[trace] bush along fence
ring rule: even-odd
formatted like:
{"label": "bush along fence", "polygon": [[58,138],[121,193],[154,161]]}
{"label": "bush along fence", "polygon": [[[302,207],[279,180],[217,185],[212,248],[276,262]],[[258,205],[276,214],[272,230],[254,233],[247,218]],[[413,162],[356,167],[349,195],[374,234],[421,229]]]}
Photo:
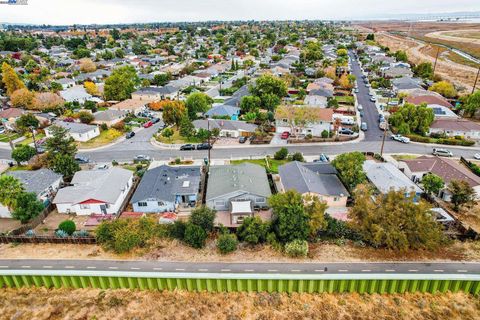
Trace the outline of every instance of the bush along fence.
{"label": "bush along fence", "polygon": [[93,236],[78,237],[72,236],[65,237],[49,236],[40,236],[34,235],[36,236],[20,235],[0,235],[0,243],[43,243],[66,244],[96,244],[96,238]]}
{"label": "bush along fence", "polygon": [[420,274],[412,275],[394,274],[390,275],[378,274],[364,275],[360,274],[340,275],[286,275],[244,274],[217,274],[128,272],[57,270],[0,270],[0,287],[9,287],[13,288],[26,287],[69,288],[132,289],[149,290],[176,290],[222,292],[278,292],[339,293],[346,292],[369,293],[390,293],[423,292],[433,293],[444,292],[457,292],[461,291],[476,295],[480,294],[480,275],[424,275]]}

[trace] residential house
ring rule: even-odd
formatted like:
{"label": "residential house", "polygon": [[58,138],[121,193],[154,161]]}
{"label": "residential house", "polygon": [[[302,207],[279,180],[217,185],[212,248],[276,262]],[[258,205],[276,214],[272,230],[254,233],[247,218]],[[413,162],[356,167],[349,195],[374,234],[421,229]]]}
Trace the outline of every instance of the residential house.
{"label": "residential house", "polygon": [[84,87],[80,85],[77,85],[64,90],[63,90],[59,92],[60,96],[67,102],[77,102],[81,104],[83,104],[87,101],[92,100],[93,96],[87,93]]}
{"label": "residential house", "polygon": [[113,110],[124,111],[137,115],[145,110],[146,110],[148,102],[150,101],[142,100],[132,99],[128,99],[114,105],[109,109]]}
{"label": "residential house", "polygon": [[[311,135],[316,137],[320,137],[324,131],[330,132],[332,130],[333,122],[333,117],[334,113],[333,109],[328,108],[310,107],[311,110],[317,114],[317,121],[307,123],[301,126],[292,125],[291,120],[285,118],[277,112],[275,115],[276,131],[278,133],[288,132],[295,135]],[[289,108],[297,108],[300,106],[286,106]]]}
{"label": "residential house", "polygon": [[110,109],[103,111],[99,111],[93,114],[95,118],[94,119],[93,124],[101,125],[104,124],[110,127],[122,121],[127,116],[128,112],[129,111],[121,110]]}
{"label": "residential house", "polygon": [[63,90],[65,90],[74,86],[75,84],[75,80],[68,78],[62,78],[57,80],[53,81],[60,84],[61,85],[62,85]]}
{"label": "residential house", "polygon": [[[63,182],[63,178],[61,174],[56,173],[49,169],[40,169],[35,171],[20,170],[7,172],[6,174],[14,177],[21,182],[26,192],[36,193],[37,199],[41,201],[47,206]],[[6,207],[0,204],[0,218],[11,218],[11,211]]]}
{"label": "residential house", "polygon": [[349,194],[345,187],[338,177],[336,169],[329,163],[306,163],[294,161],[283,165],[278,168],[279,172],[281,189],[282,193],[289,190],[294,190],[305,196],[308,195],[316,196],[322,201],[326,202],[329,208],[345,208]]}
{"label": "residential house", "polygon": [[228,216],[228,222],[232,225],[238,225],[242,223],[244,218],[254,215],[254,210],[268,207],[267,200],[271,193],[267,175],[264,167],[255,164],[247,163],[236,165],[210,166],[206,196],[206,206],[210,208],[218,211],[217,216]]}
{"label": "residential house", "polygon": [[444,134],[449,137],[461,136],[467,139],[480,140],[480,125],[479,123],[464,119],[448,118],[449,117],[437,118],[431,125],[429,130],[429,134]]}
{"label": "residential house", "polygon": [[7,129],[12,130],[15,128],[15,123],[18,118],[23,114],[25,113],[25,111],[21,109],[17,108],[9,108],[0,111],[0,118]]}
{"label": "residential house", "polygon": [[413,76],[413,72],[411,70],[409,66],[399,65],[395,65],[385,68],[381,69],[381,70],[383,77],[388,79],[402,77],[411,77]]}
{"label": "residential house", "polygon": [[135,212],[155,213],[162,212],[175,212],[178,206],[195,206],[200,188],[201,174],[200,166],[176,167],[172,167],[163,165],[149,170],[145,173],[130,202]]}
{"label": "residential house", "polygon": [[417,89],[421,89],[421,80],[419,79],[408,77],[402,77],[400,78],[396,78],[391,81],[393,90],[398,93],[403,92],[408,93],[413,90]]}
{"label": "residential house", "polygon": [[76,141],[81,142],[85,142],[90,140],[100,135],[100,131],[98,126],[93,125],[89,125],[81,123],[60,121],[61,120],[56,120],[51,126],[45,129],[46,138],[50,138],[52,136],[51,131],[52,126],[59,126],[64,128],[68,130],[68,135]]}
{"label": "residential house", "polygon": [[70,186],[60,189],[53,201],[56,206],[59,213],[74,213],[78,215],[105,214],[118,214],[124,205],[129,192],[133,185],[133,172],[119,167],[113,167],[108,169],[84,170],[75,173]]}
{"label": "residential house", "polygon": [[[399,167],[409,179],[416,183],[420,183],[424,176],[430,173],[434,174],[442,178],[446,186],[453,180],[463,181],[467,182],[475,191],[478,199],[480,196],[480,178],[456,160],[437,157],[422,156],[411,160],[404,160],[399,162]],[[450,201],[451,195],[446,187],[439,192],[438,196],[446,201]]]}
{"label": "residential house", "polygon": [[[452,105],[443,97],[439,95],[425,94],[423,95],[417,95],[413,96],[411,95],[405,98],[405,102],[408,103],[416,105],[426,104],[429,105],[439,105],[448,108],[452,109]],[[429,92],[427,91],[425,90],[425,92]]]}
{"label": "residential house", "polygon": [[205,114],[208,118],[221,117],[229,117],[230,120],[238,120],[238,119],[240,112],[240,108],[238,107],[227,105],[222,104],[222,105],[213,106],[212,108],[208,110]]}
{"label": "residential house", "polygon": [[220,119],[209,119],[203,120],[193,120],[193,124],[196,130],[203,129],[207,130],[211,130],[217,128],[220,130],[220,137],[226,137],[237,138],[241,136],[251,136],[256,130],[259,127],[256,125],[241,121],[226,120]]}
{"label": "residential house", "polygon": [[419,197],[424,192],[419,187],[390,162],[380,163],[373,160],[368,160],[364,162],[363,169],[365,172],[369,181],[373,184],[380,193],[385,194],[392,190],[397,191],[403,190],[408,197],[413,192],[415,195],[412,201],[417,202]]}
{"label": "residential house", "polygon": [[158,101],[166,99],[170,99],[172,100],[176,98],[179,92],[179,91],[176,87],[169,85],[161,87],[145,87],[138,90],[132,93],[132,99],[141,100],[145,100],[150,102],[154,101]]}
{"label": "residential house", "polygon": [[324,108],[326,108],[328,104],[328,99],[332,98],[333,96],[333,91],[331,91],[327,88],[325,87],[321,87],[317,89],[310,90],[307,96],[305,97],[304,102],[305,105],[316,106]]}

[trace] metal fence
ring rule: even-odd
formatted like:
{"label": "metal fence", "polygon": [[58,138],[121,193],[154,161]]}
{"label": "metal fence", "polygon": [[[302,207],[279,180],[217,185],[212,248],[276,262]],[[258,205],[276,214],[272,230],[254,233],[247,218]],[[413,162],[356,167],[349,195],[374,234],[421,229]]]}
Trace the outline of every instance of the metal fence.
{"label": "metal fence", "polygon": [[36,243],[34,244],[43,243],[66,244],[96,244],[96,238],[92,236],[86,237],[68,237],[62,238],[54,236],[37,236],[15,235],[0,235],[0,243]]}

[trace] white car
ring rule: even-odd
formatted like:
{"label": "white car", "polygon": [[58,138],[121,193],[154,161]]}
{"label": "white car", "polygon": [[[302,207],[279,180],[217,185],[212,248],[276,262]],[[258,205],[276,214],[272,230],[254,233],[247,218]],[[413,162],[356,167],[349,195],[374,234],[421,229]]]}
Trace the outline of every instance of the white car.
{"label": "white car", "polygon": [[475,158],[473,159],[480,160],[480,153],[476,153],[473,157]]}
{"label": "white car", "polygon": [[392,134],[391,139],[397,141],[404,143],[406,143],[406,144],[410,142],[410,139],[407,137],[405,137],[399,134],[395,134],[397,135],[393,135]]}
{"label": "white car", "polygon": [[377,101],[376,97],[372,96],[370,99],[371,102],[376,102]]}
{"label": "white car", "polygon": [[363,107],[360,103],[357,108],[360,112],[361,111],[363,110]]}

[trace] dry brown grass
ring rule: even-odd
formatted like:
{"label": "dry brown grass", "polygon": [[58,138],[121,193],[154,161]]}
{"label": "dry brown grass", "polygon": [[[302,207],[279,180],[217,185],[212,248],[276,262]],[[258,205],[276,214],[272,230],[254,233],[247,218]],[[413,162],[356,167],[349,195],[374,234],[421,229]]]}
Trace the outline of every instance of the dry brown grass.
{"label": "dry brown grass", "polygon": [[189,319],[226,319],[231,320],[244,319],[281,320],[322,319],[326,320],[355,319],[384,319],[389,320],[412,319],[419,320],[426,319],[471,320],[480,318],[480,304],[479,299],[462,293],[437,295],[425,294],[366,295],[352,294],[303,294],[233,293],[193,293],[181,291],[171,292],[145,291],[82,289],[78,290],[33,288],[29,289],[0,289],[0,318],[21,320],[26,319],[48,320],[67,319]]}
{"label": "dry brown grass", "polygon": [[101,247],[94,245],[44,244],[21,244],[17,245],[9,244],[0,245],[0,258],[5,259],[106,259],[173,261],[200,262],[303,262],[307,263],[322,262],[349,262],[374,261],[480,261],[480,242],[455,242],[434,252],[426,251],[411,251],[404,253],[382,249],[376,249],[358,246],[351,243],[340,244],[324,243],[311,244],[309,257],[304,259],[295,259],[287,257],[281,252],[277,251],[266,245],[251,247],[243,245],[234,253],[227,255],[220,255],[216,249],[214,240],[209,240],[205,249],[198,250],[187,246],[177,241],[161,240],[149,249],[141,250],[128,254],[120,255],[104,251]]}

